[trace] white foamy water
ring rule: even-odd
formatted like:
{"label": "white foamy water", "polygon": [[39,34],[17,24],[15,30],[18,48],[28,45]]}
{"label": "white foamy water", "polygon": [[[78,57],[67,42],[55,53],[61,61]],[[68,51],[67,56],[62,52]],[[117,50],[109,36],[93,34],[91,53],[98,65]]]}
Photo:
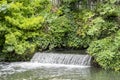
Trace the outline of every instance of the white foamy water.
{"label": "white foamy water", "polygon": [[35,53],[35,54],[31,60],[31,62],[45,63],[54,64],[58,64],[73,65],[86,66],[90,66],[91,64],[91,56],[87,55],[79,54],[70,54],[56,53],[50,53],[42,52],[44,53],[37,52],[39,53]]}
{"label": "white foamy water", "polygon": [[23,72],[35,69],[44,68],[65,68],[69,69],[78,68],[87,68],[91,66],[91,56],[87,55],[74,54],[70,54],[56,53],[44,53],[46,52],[42,53],[38,52],[39,53],[35,53],[35,54],[31,60],[30,62],[17,62],[0,64],[0,76],[4,75],[5,76],[9,74],[13,74],[17,72]]}
{"label": "white foamy water", "polygon": [[120,73],[116,72],[117,73],[110,71],[105,71],[88,66],[73,65],[57,64],[40,63],[34,62],[36,63],[26,62],[18,62],[16,63],[10,63],[4,64],[0,64],[0,80],[119,80],[120,78]]}
{"label": "white foamy water", "polygon": [[65,67],[70,69],[71,68],[87,68],[91,66],[85,66],[75,65],[71,65],[59,64],[55,64],[45,63],[41,63],[33,62],[35,63],[29,62],[14,62],[14,63],[0,64],[0,76],[10,74],[12,74],[16,72],[23,72],[29,70],[35,69],[43,67],[49,68],[53,67],[57,68],[61,67]]}

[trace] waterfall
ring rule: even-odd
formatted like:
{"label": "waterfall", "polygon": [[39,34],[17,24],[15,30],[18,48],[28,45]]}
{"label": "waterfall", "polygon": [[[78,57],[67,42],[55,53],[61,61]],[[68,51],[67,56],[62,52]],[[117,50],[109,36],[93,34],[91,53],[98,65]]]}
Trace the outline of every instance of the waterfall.
{"label": "waterfall", "polygon": [[39,52],[35,53],[35,54],[31,60],[31,62],[45,63],[56,64],[60,64],[73,65],[88,66],[90,66],[91,62],[91,56],[84,54],[68,54],[58,53],[48,52],[50,53],[45,52],[39,53],[41,52]]}

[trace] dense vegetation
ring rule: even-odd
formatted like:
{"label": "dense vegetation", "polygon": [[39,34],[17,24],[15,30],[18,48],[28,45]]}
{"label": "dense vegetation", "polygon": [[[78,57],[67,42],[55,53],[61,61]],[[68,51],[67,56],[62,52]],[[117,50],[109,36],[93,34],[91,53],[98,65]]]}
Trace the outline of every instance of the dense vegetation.
{"label": "dense vegetation", "polygon": [[5,61],[26,60],[30,58],[35,51],[51,50],[55,48],[60,48],[81,49],[88,49],[88,53],[94,57],[98,64],[102,67],[106,69],[120,70],[120,17],[120,9],[119,2],[116,1],[118,0],[105,0],[102,2],[96,3],[96,5],[93,10],[88,7],[86,7],[86,0],[83,0],[82,7],[83,8],[76,8],[76,2],[80,1],[78,0],[61,0],[62,5],[61,3],[59,6],[53,6],[49,0],[3,0],[1,1],[0,2],[0,56],[5,58]]}

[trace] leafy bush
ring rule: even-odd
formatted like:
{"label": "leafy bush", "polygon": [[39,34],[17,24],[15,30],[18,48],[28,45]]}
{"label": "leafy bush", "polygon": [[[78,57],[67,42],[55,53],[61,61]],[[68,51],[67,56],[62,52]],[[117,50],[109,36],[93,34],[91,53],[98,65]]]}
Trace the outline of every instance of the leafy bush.
{"label": "leafy bush", "polygon": [[89,49],[88,47],[88,52],[93,56],[94,56],[96,60],[100,65],[101,66],[106,69],[109,69],[120,70],[120,61],[119,63],[120,59],[120,51],[119,53],[120,49],[120,31],[119,31],[114,35],[100,40],[94,41],[91,43]]}
{"label": "leafy bush", "polygon": [[106,69],[109,69],[120,70],[120,56],[119,58],[120,52],[120,41],[120,29],[119,31],[120,25],[120,7],[117,3],[117,0],[105,0],[99,3],[97,3],[96,7],[94,10],[90,10],[90,9],[86,7],[87,1],[88,0],[83,0],[83,1],[82,5],[83,9],[78,9],[76,5],[79,1],[80,0],[61,0],[61,4],[62,3],[59,7],[51,4],[50,0],[4,0],[0,1],[0,52],[2,52],[5,56],[6,61],[12,60],[12,61],[25,59],[23,60],[28,60],[28,57],[31,57],[32,53],[33,53],[37,50],[43,51],[44,50],[51,50],[55,48],[62,48],[83,49],[88,49],[88,53],[93,56],[98,63],[102,67]]}
{"label": "leafy bush", "polygon": [[2,0],[0,6],[0,21],[1,19],[0,26],[0,36],[1,34],[0,44],[2,53],[13,53],[14,56],[14,53],[21,54],[26,55],[24,54],[28,55],[32,53],[36,50],[37,45],[38,45],[35,40],[38,36],[39,38],[42,32],[42,28],[45,21],[45,14],[43,17],[44,12],[50,11],[50,6],[49,1],[45,0],[33,0],[33,1],[29,3],[29,0],[25,1],[23,0],[11,2],[9,0],[9,2]]}
{"label": "leafy bush", "polygon": [[61,47],[63,44],[63,39],[67,32],[68,33],[71,29],[70,20],[68,19],[66,15],[61,15],[62,13],[62,11],[57,9],[56,11],[52,11],[52,6],[48,0],[33,0],[31,3],[29,0],[23,1],[25,0],[14,1],[10,1],[8,2],[3,0],[2,2],[1,0],[0,11],[1,9],[0,14],[2,14],[2,16],[0,16],[1,21],[0,28],[0,32],[1,36],[0,43],[2,53],[10,53],[22,55],[28,55],[32,53],[37,49],[42,50],[48,49],[52,49],[56,47]]}
{"label": "leafy bush", "polygon": [[[88,32],[88,34],[93,36],[94,35],[98,37],[98,39],[94,41],[91,42],[93,43],[91,43],[89,48],[88,49],[88,53],[95,57],[95,59],[101,67],[105,68],[106,69],[112,69],[118,71],[116,70],[120,70],[120,46],[119,48],[120,44],[118,43],[120,43],[119,39],[120,39],[119,20],[118,20],[120,16],[119,13],[120,13],[118,8],[120,7],[120,6],[116,5],[115,4],[115,3],[111,1],[111,3],[100,4],[99,8],[96,10],[99,15],[92,21],[92,25]],[[117,0],[112,0],[115,1]]]}

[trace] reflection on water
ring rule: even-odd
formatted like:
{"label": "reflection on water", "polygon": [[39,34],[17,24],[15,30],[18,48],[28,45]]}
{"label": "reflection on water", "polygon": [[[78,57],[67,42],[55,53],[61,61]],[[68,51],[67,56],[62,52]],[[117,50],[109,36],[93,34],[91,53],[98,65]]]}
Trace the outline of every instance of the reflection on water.
{"label": "reflection on water", "polygon": [[5,65],[1,64],[0,67],[0,80],[120,80],[120,72],[106,71],[104,70],[98,69],[91,67],[85,67],[70,65],[72,66],[68,65],[70,66],[60,65],[43,64],[35,63],[13,63],[9,64],[3,64]]}

